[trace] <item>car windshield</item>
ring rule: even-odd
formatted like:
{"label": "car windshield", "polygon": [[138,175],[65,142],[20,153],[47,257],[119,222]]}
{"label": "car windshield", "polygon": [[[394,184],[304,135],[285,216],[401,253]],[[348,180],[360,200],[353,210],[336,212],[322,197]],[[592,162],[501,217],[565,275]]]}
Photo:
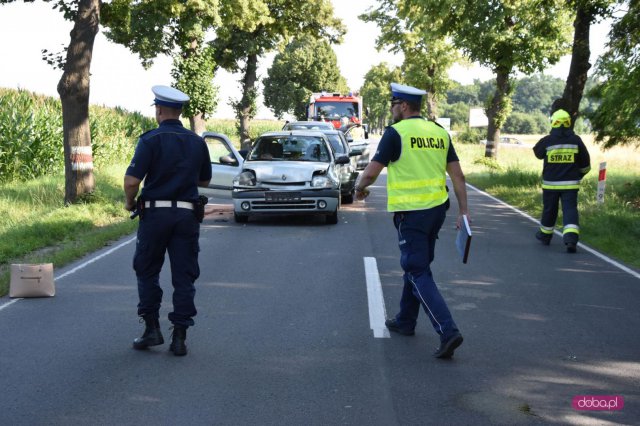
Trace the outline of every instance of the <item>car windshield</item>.
{"label": "car windshield", "polygon": [[336,154],[346,154],[345,148],[338,134],[326,134],[327,137],[333,149]]}
{"label": "car windshield", "polygon": [[287,135],[289,136],[265,136],[258,139],[252,149],[249,160],[270,161],[303,161],[330,162],[331,160],[325,141],[322,137],[314,136]]}
{"label": "car windshield", "polygon": [[349,118],[358,116],[358,103],[354,102],[316,102],[317,116],[319,117],[323,117],[327,119],[339,119],[342,117],[349,117]]}

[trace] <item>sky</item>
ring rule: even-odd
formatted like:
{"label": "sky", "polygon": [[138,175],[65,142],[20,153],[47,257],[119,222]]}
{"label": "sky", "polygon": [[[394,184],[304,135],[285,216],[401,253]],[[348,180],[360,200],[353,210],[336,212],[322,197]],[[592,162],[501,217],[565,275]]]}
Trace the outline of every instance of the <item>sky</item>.
{"label": "sky", "polygon": [[[56,87],[62,73],[42,60],[41,49],[59,53],[69,42],[69,34],[73,23],[64,20],[62,14],[52,9],[51,5],[37,1],[29,4],[18,2],[0,6],[0,59],[0,87],[25,89],[50,96],[57,96]],[[95,40],[91,70],[91,84],[90,103],[112,107],[119,106],[131,111],[138,111],[145,115],[153,116],[151,86],[159,84],[171,85],[171,60],[167,57],[159,57],[150,69],[146,70],[141,66],[138,57],[122,46],[109,42],[100,31]],[[375,40],[379,33],[376,24],[362,22],[356,18],[370,7],[377,5],[375,0],[361,0],[346,2],[342,0],[331,0],[336,9],[336,15],[342,19],[348,30],[342,45],[334,46],[341,71],[351,89],[359,89],[364,81],[364,76],[371,67],[384,61],[392,65],[401,65],[402,58],[384,51],[378,52],[375,48]],[[217,118],[233,118],[234,114],[228,104],[230,99],[238,100],[241,95],[240,76],[220,70],[213,81],[219,88],[219,101],[218,110],[213,116]],[[493,77],[490,71],[479,67],[463,68],[458,66],[451,69],[450,77],[464,84],[470,84],[475,79],[486,80]],[[606,24],[592,26],[591,36],[592,64],[603,51],[608,29]],[[565,79],[569,71],[570,57],[566,56],[558,63],[544,73]],[[259,77],[265,77],[275,54],[271,54],[260,60]],[[274,119],[270,110],[260,103],[256,119]]]}

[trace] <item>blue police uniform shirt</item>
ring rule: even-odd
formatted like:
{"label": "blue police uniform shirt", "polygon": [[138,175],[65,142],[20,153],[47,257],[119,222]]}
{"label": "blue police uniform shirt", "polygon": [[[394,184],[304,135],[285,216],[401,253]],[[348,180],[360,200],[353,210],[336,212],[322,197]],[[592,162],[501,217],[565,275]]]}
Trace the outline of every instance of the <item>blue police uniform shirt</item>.
{"label": "blue police uniform shirt", "polygon": [[[390,162],[395,162],[400,158],[402,145],[400,136],[396,129],[390,126],[386,128],[386,129],[378,145],[378,148],[372,160],[388,166]],[[458,157],[452,142],[451,140],[447,154],[447,163],[459,161]],[[413,116],[406,119],[424,119],[420,116]]]}
{"label": "blue police uniform shirt", "polygon": [[174,119],[163,120],[157,128],[143,134],[139,139],[134,156],[125,174],[145,181],[140,196],[145,200],[167,200],[196,202],[198,198],[198,181],[209,181],[212,177],[210,156],[207,146],[203,139],[195,133],[185,128],[180,120]]}

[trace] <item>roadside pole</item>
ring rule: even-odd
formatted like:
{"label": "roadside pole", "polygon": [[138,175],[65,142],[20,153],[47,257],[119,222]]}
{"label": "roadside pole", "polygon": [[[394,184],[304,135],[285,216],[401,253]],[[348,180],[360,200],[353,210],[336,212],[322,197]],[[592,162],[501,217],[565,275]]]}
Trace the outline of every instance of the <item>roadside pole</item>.
{"label": "roadside pole", "polygon": [[601,162],[599,166],[599,172],[597,190],[597,204],[604,204],[604,197],[606,181],[606,162]]}

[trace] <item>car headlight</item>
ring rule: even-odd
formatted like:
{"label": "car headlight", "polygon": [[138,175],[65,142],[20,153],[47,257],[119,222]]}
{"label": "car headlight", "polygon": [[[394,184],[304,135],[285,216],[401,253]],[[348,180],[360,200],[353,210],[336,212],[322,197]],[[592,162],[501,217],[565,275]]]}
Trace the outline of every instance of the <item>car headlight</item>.
{"label": "car headlight", "polygon": [[313,188],[321,188],[330,187],[332,186],[332,182],[328,177],[324,176],[314,176],[312,180],[311,185]]}
{"label": "car headlight", "polygon": [[246,170],[248,171],[244,171],[235,177],[233,181],[234,186],[256,186],[256,176],[254,172],[250,170]]}

